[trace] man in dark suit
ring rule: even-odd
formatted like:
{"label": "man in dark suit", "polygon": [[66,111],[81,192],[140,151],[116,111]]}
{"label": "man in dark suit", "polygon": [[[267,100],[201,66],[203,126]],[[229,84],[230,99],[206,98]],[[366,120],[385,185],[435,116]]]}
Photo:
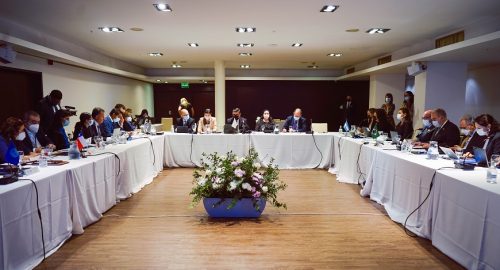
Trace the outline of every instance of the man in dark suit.
{"label": "man in dark suit", "polygon": [[241,133],[245,133],[250,131],[250,128],[247,122],[246,118],[241,117],[241,112],[239,108],[234,108],[232,111],[232,117],[226,120],[226,124],[229,124],[239,132]]}
{"label": "man in dark suit", "polygon": [[84,136],[92,137],[93,138],[96,136],[108,137],[111,136],[107,134],[102,124],[103,124],[105,116],[105,112],[102,108],[98,107],[97,107],[92,110],[92,111],[91,115],[93,120],[91,124],[88,129],[89,134],[84,134]]}
{"label": "man in dark suit", "polygon": [[464,115],[460,120],[459,125],[461,136],[462,136],[460,145],[455,145],[452,149],[454,150],[459,149],[463,149],[463,153],[473,153],[473,148],[476,147],[483,148],[488,136],[481,136],[477,134],[476,129],[472,115]]}
{"label": "man in dark suit", "polygon": [[44,147],[51,147],[55,150],[55,146],[44,131],[40,127],[40,116],[37,112],[33,111],[27,111],[24,115],[24,121],[26,136],[23,141],[19,142],[18,149],[23,151],[26,156],[32,153],[40,153],[43,146]]}
{"label": "man in dark suit", "polygon": [[283,126],[283,132],[306,132],[310,131],[310,127],[308,123],[307,122],[306,118],[302,117],[302,112],[300,108],[296,108],[292,116],[287,117]]}
{"label": "man in dark suit", "polygon": [[[431,112],[432,125],[436,127],[432,134],[430,141],[437,141],[439,146],[448,147],[452,147],[460,143],[460,132],[457,126],[447,119],[447,114],[443,109],[439,108]],[[426,143],[422,145],[424,148],[428,148],[429,144]]]}
{"label": "man in dark suit", "polygon": [[176,128],[176,129],[180,126],[184,126],[188,127],[188,133],[193,134],[197,133],[196,132],[196,120],[191,117],[190,116],[188,110],[184,109],[181,109],[180,113],[181,117],[177,119]]}
{"label": "man in dark suit", "polygon": [[354,105],[351,96],[346,96],[346,100],[339,108],[344,116],[344,118],[342,122],[342,124],[344,124],[346,120],[349,124],[356,123],[360,122],[356,118],[355,106]]}
{"label": "man in dark suit", "polygon": [[435,128],[432,124],[431,115],[432,110],[428,110],[423,113],[422,119],[423,123],[423,128],[422,128],[420,133],[416,136],[417,141],[423,143],[428,143],[430,140],[432,136],[433,132]]}
{"label": "man in dark suit", "polygon": [[41,119],[40,126],[43,130],[47,131],[51,127],[56,112],[61,109],[60,103],[62,99],[62,92],[59,90],[52,90],[50,94],[44,97],[37,105],[36,110],[39,114]]}

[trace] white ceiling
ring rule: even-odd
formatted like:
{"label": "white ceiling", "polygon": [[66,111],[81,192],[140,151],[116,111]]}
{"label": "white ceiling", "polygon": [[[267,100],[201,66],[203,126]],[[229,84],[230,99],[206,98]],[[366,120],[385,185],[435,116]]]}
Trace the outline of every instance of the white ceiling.
{"label": "white ceiling", "polygon": [[[214,60],[224,60],[228,68],[237,68],[242,64],[250,64],[254,68],[304,68],[314,61],[320,68],[338,69],[389,53],[406,46],[456,30],[481,19],[500,16],[500,1],[496,0],[376,0],[339,0],[335,1],[315,0],[257,0],[251,1],[229,0],[171,0],[167,1],[121,0],[52,0],[48,1],[27,0],[23,1],[3,1],[0,16],[12,21],[70,41],[93,50],[145,68],[168,68],[173,61],[182,62],[185,68],[212,68]],[[125,33],[105,33],[98,30],[99,26],[117,26],[125,29]],[[393,29],[382,35],[369,35],[364,32],[373,26]],[[156,12],[152,3],[168,3],[174,12]],[[339,9],[333,13],[318,12],[326,3],[340,5]],[[250,26],[258,28],[256,33],[235,33],[236,26]],[[256,43],[254,48],[245,49],[236,47],[237,43]],[[164,57],[149,57],[148,52],[164,52]],[[253,52],[252,57],[240,57],[238,52]],[[341,58],[325,56],[333,52],[342,52]],[[201,47],[193,48],[187,46],[188,41],[199,43]],[[303,47],[293,48],[289,45],[295,42],[305,43]],[[358,33],[347,33],[345,29],[360,28]],[[129,31],[133,27],[144,28],[142,32]]]}

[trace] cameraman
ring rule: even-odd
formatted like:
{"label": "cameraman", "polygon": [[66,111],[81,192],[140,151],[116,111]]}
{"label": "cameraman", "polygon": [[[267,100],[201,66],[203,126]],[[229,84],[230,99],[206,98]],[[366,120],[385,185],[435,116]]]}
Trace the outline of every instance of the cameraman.
{"label": "cameraman", "polygon": [[43,130],[48,131],[52,125],[54,120],[54,117],[57,111],[61,110],[61,106],[60,104],[63,96],[61,90],[52,90],[49,95],[45,96],[37,105],[36,110],[40,115],[40,128]]}

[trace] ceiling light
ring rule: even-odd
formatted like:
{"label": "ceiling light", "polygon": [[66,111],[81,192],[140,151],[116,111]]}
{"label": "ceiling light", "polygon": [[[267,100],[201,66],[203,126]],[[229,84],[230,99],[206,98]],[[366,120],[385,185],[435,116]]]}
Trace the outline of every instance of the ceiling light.
{"label": "ceiling light", "polygon": [[129,29],[132,31],[134,31],[139,32],[145,30],[143,28],[137,27],[133,27]]}
{"label": "ceiling light", "polygon": [[243,33],[248,32],[246,33],[251,32],[256,32],[256,28],[254,27],[237,27],[235,28],[236,32]]}
{"label": "ceiling light", "polygon": [[252,47],[255,45],[252,43],[238,43],[237,46],[240,47]]}
{"label": "ceiling light", "polygon": [[322,12],[333,12],[338,9],[339,6],[337,5],[326,5],[319,11]]}
{"label": "ceiling light", "polygon": [[114,32],[124,32],[121,28],[117,27],[99,27],[98,29],[102,31],[107,33]]}
{"label": "ceiling light", "polygon": [[177,64],[172,64],[172,68],[181,68],[182,66],[183,65]]}
{"label": "ceiling light", "polygon": [[197,47],[200,45],[197,43],[188,43],[188,46],[193,47]]}
{"label": "ceiling light", "polygon": [[168,84],[168,81],[163,82],[167,84]]}
{"label": "ceiling light", "polygon": [[157,57],[159,56],[163,56],[163,53],[157,52],[152,52],[147,55]]}
{"label": "ceiling light", "polygon": [[161,82],[161,80],[159,79],[157,79],[156,82]]}
{"label": "ceiling light", "polygon": [[372,28],[368,30],[367,29],[366,33],[373,34],[381,34],[385,33],[391,29],[383,28]]}
{"label": "ceiling light", "polygon": [[240,56],[251,56],[254,54],[250,53],[244,52],[243,53],[239,53]]}
{"label": "ceiling light", "polygon": [[247,65],[240,65],[240,67],[246,69],[250,68],[250,65],[246,64]]}
{"label": "ceiling light", "polygon": [[300,43],[294,43],[290,46],[295,47],[300,47],[304,44]]}
{"label": "ceiling light", "polygon": [[319,66],[317,66],[314,62],[313,64],[308,66],[308,68],[315,69],[319,68]]}
{"label": "ceiling light", "polygon": [[166,12],[171,12],[172,10],[168,4],[159,3],[157,4],[153,4],[155,8],[159,11]]}
{"label": "ceiling light", "polygon": [[338,57],[342,56],[342,53],[330,53],[326,55],[329,56],[334,57]]}
{"label": "ceiling light", "polygon": [[357,32],[360,30],[357,28],[350,28],[352,29],[347,29],[344,31],[349,32]]}

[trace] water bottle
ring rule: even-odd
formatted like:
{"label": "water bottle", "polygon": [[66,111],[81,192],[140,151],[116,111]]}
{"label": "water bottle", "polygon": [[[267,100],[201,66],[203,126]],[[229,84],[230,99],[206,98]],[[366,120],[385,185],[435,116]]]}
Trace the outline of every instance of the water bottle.
{"label": "water bottle", "polygon": [[497,182],[497,170],[494,164],[491,164],[487,170],[487,182],[489,183],[496,184]]}
{"label": "water bottle", "polygon": [[73,142],[70,147],[68,152],[68,156],[70,160],[80,159],[81,155],[76,144],[76,143]]}
{"label": "water bottle", "polygon": [[339,127],[339,133],[343,133],[343,129],[341,124]]}
{"label": "water bottle", "polygon": [[274,130],[274,134],[279,134],[279,126],[280,125],[276,124]]}
{"label": "water bottle", "polygon": [[435,160],[438,159],[439,156],[438,143],[437,141],[430,141],[429,144],[429,148],[427,152],[427,158],[431,160]]}
{"label": "water bottle", "polygon": [[371,134],[373,139],[377,139],[375,138],[379,137],[380,133],[379,135],[378,127],[376,124],[372,130]]}

